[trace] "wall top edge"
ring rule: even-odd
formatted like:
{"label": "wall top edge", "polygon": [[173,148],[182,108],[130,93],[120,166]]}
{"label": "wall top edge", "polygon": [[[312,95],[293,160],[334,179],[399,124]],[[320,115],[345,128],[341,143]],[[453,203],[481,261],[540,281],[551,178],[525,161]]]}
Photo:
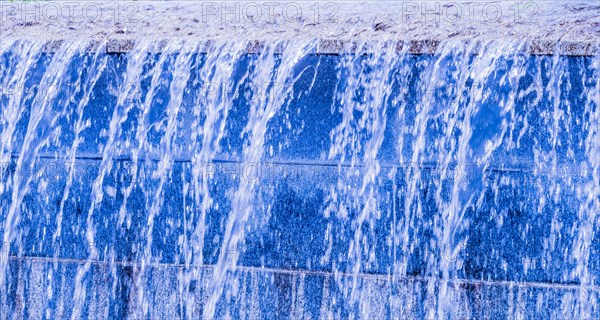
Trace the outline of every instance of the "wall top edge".
{"label": "wall top edge", "polygon": [[[505,48],[515,50],[507,54],[553,55],[576,56],[600,56],[600,41],[593,42],[575,41],[523,40]],[[312,43],[311,53],[315,54],[330,55],[353,54],[365,54],[381,48],[381,41],[374,40],[338,39],[316,39],[304,42]],[[395,47],[395,51],[399,53],[416,54],[434,54],[440,51],[445,44],[444,40],[386,40],[386,48]],[[137,46],[149,41],[136,39],[107,39],[105,40],[87,40],[87,46],[86,51],[91,52],[103,51],[110,54],[120,54],[135,51]],[[275,44],[274,53],[281,53],[285,44],[290,43],[285,40],[277,42],[258,40],[239,40],[245,42],[246,53],[259,53],[263,47]],[[195,43],[194,50],[200,53],[206,53],[212,45],[216,44],[220,40],[192,40],[188,39],[180,43],[188,43],[181,49],[190,48],[190,43]],[[59,39],[55,40],[43,40],[43,52],[54,53],[67,41],[72,41],[72,39]],[[164,52],[166,47],[171,43],[180,41],[171,39],[158,40],[154,39],[151,51],[158,53]],[[477,48],[485,45],[486,41],[472,40],[458,40],[460,41],[445,42],[454,44],[459,43],[466,46],[470,44],[474,48],[473,52],[478,52]],[[16,41],[38,41],[40,40],[5,38],[0,41],[0,47],[9,46]]]}

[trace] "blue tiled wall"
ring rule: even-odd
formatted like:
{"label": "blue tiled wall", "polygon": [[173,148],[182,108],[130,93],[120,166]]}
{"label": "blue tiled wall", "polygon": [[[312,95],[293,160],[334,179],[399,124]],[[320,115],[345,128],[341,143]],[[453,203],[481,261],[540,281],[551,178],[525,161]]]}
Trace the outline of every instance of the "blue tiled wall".
{"label": "blue tiled wall", "polygon": [[[352,222],[357,213],[350,211],[348,218],[324,217],[329,189],[349,170],[363,170],[359,168],[340,167],[326,158],[331,144],[331,131],[341,122],[341,114],[336,107],[337,63],[340,57],[311,55],[302,61],[303,66],[310,66],[294,85],[293,98],[269,122],[263,163],[257,184],[254,207],[241,250],[240,266],[304,271],[349,270],[348,246],[354,235]],[[499,188],[473,184],[483,189],[484,199],[480,206],[467,209],[468,228],[463,230],[468,246],[461,257],[465,265],[457,276],[466,279],[560,283],[578,282],[566,275],[575,265],[569,254],[574,235],[568,231],[576,222],[580,201],[573,188],[563,188],[556,197],[543,187],[553,183],[566,186],[589,183],[590,177],[584,174],[557,177],[532,174],[533,149],[551,151],[546,112],[554,107],[551,96],[538,97],[527,89],[539,71],[545,87],[550,80],[546,75],[554,57],[530,57],[525,75],[521,80],[514,118],[517,132],[526,116],[530,129],[523,134],[517,147],[507,146],[518,137],[506,138],[491,158],[492,169],[486,179]],[[89,253],[85,236],[86,220],[92,200],[92,184],[98,173],[107,139],[106,132],[117,101],[114,90],[123,80],[127,55],[111,55],[107,66],[93,90],[90,102],[84,108],[84,121],[90,121],[90,127],[84,130],[69,196],[65,202],[61,236],[54,247],[52,238],[68,175],[66,160],[57,158],[65,155],[74,138],[73,124],[78,97],[68,101],[69,90],[65,88],[53,109],[69,111],[54,124],[44,123],[40,128],[47,133],[60,126],[58,137],[40,150],[40,156],[30,174],[35,176],[22,203],[18,240],[11,245],[11,256],[86,260]],[[402,128],[413,123],[420,94],[418,84],[434,57],[420,54],[410,57],[409,89],[404,95],[395,87],[391,95],[407,102],[405,113],[401,116],[393,105],[388,108],[385,138],[379,154],[383,168],[378,178],[379,217],[366,235],[376,249],[375,260],[363,267],[364,273],[386,275],[392,273],[394,261],[409,254],[407,273],[412,276],[429,276],[426,256],[433,251],[435,216],[440,214],[433,199],[435,168],[424,170],[419,186],[418,196],[423,204],[423,216],[415,219],[410,227],[409,239],[417,245],[408,252],[393,249],[392,234],[403,214],[405,196],[400,192],[407,184],[404,164],[400,163],[401,153],[406,158],[412,153],[411,135],[402,136]],[[162,131],[148,130],[149,158],[139,160],[139,179],[127,203],[129,217],[125,224],[117,224],[124,189],[132,180],[130,149],[123,142],[134,135],[140,109],[133,109],[123,124],[118,140],[118,155],[103,183],[104,197],[93,212],[99,260],[129,262],[140,261],[146,243],[147,211],[154,198],[157,179],[151,175],[157,169]],[[190,225],[197,224],[199,205],[195,203],[191,192],[183,192],[192,179],[190,131],[199,83],[190,82],[185,93],[175,140],[175,160],[162,193],[165,200],[154,223],[152,253],[157,263],[182,264],[182,239],[192,236]],[[246,167],[239,163],[245,138],[243,131],[248,118],[248,96],[240,95],[233,104],[209,186],[214,203],[206,218],[207,230],[203,247],[204,263],[216,264],[227,217],[231,209],[231,195]],[[561,167],[576,168],[585,158],[585,135],[584,88],[591,85],[591,57],[560,57],[560,61],[568,66],[561,87],[559,108],[569,114],[560,124],[561,133],[555,150]],[[493,100],[481,107],[472,124],[477,128],[470,142],[473,149],[497,130],[499,120],[490,116]],[[13,159],[6,166],[4,181],[13,175],[26,131],[32,102],[31,96],[24,101],[26,108],[14,136]],[[152,104],[148,123],[158,123],[166,118],[165,108],[169,101],[168,86],[161,86]],[[52,56],[44,55],[29,75],[27,85],[33,93]],[[553,250],[545,250],[553,219],[560,221],[562,230]],[[594,237],[590,266],[593,275],[600,276],[599,239]],[[127,296],[127,283],[132,280],[127,267],[119,267],[118,295]],[[0,194],[0,221],[4,221],[11,202],[10,191]],[[432,119],[428,132],[428,142],[443,133],[439,119]],[[73,78],[90,76],[87,69],[72,67],[68,76]],[[70,63],[74,66],[88,64],[90,56],[81,56]],[[239,62],[240,75],[253,57],[249,55]],[[328,241],[325,236],[328,225],[331,231],[331,252],[327,260]],[[284,277],[274,280],[277,288],[289,286]],[[116,304],[110,314],[123,314],[124,306]],[[319,295],[313,295],[313,314],[321,302]],[[435,146],[427,144],[425,154],[435,154]],[[405,149],[398,150],[397,139],[405,139]],[[168,81],[170,63],[166,63],[163,77]],[[143,92],[148,90],[150,79],[141,81]],[[316,278],[306,286],[323,287]],[[74,264],[64,264],[65,272],[73,272]],[[506,68],[496,70],[500,78],[510,66],[508,61]],[[201,65],[204,57],[198,54],[192,58]],[[501,94],[510,88],[489,88]],[[2,96],[1,105],[6,108],[8,96]],[[10,63],[10,53],[1,59],[5,64]],[[541,198],[551,199],[540,209]],[[289,303],[285,295],[279,298],[282,304]],[[190,80],[200,76],[192,69]],[[357,186],[361,181],[346,181]],[[443,104],[444,97],[434,96]],[[531,262],[526,268],[524,258]]]}

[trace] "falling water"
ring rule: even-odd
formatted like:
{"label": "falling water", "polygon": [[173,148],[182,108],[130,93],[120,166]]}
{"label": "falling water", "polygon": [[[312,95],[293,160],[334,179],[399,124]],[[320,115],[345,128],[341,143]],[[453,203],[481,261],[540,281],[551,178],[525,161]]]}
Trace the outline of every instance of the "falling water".
{"label": "falling water", "polygon": [[[283,49],[280,62],[276,60],[275,51],[278,47],[276,43],[267,46],[257,59],[252,82],[259,87],[252,94],[259,96],[251,103],[247,124],[244,129],[243,134],[247,135],[247,141],[244,145],[242,153],[242,162],[248,164],[258,164],[261,160],[264,151],[265,137],[268,123],[289,97],[290,83],[299,71],[294,69],[298,63],[314,47],[309,43],[287,44]],[[252,212],[252,195],[254,194],[255,182],[250,179],[242,177],[239,185],[233,196],[232,209],[228,217],[217,264],[216,264],[210,286],[210,294],[204,312],[204,319],[213,319],[216,304],[222,293],[225,282],[226,273],[236,266],[238,255],[238,243],[243,240],[246,224]]]}
{"label": "falling water", "polygon": [[[343,116],[343,121],[331,132],[332,142],[328,158],[334,160],[339,158],[339,179],[330,196],[330,203],[325,212],[326,217],[333,215],[339,218],[348,219],[349,211],[356,212],[357,216],[351,222],[354,235],[350,240],[347,257],[351,263],[348,267],[348,273],[352,275],[350,300],[354,303],[359,302],[358,286],[359,274],[365,266],[375,262],[374,221],[380,217],[377,183],[381,170],[377,155],[383,142],[386,123],[388,102],[395,84],[391,74],[402,61],[396,54],[396,44],[390,40],[373,44],[365,43],[358,44],[359,54],[351,54],[352,47],[347,48],[339,67],[337,94],[340,104],[335,106]],[[355,118],[355,112],[363,113],[360,117]],[[348,164],[349,168],[341,167]],[[357,45],[351,42],[349,46]],[[399,56],[404,58],[406,53]],[[381,65],[386,68],[377,67]]]}
{"label": "falling water", "polygon": [[597,214],[600,209],[600,80],[600,57],[532,56],[526,40],[447,41],[422,48],[427,53],[413,54],[409,44],[383,39],[376,41],[348,41],[337,55],[317,54],[318,41],[247,42],[243,41],[139,41],[128,54],[107,53],[107,42],[65,41],[52,53],[41,41],[3,42],[0,48],[1,117],[0,218],[3,243],[0,264],[0,318],[253,318],[529,318],[543,312],[547,318],[589,318],[597,316]]}

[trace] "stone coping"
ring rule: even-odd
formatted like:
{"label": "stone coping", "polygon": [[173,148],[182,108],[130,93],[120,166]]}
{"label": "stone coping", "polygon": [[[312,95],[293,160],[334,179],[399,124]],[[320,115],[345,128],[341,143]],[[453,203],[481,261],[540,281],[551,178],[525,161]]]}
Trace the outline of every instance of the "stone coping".
{"label": "stone coping", "polygon": [[414,54],[433,54],[443,41],[503,41],[524,42],[529,53],[536,55],[558,54],[580,56],[598,55],[600,50],[600,5],[581,0],[560,1],[556,0],[482,0],[346,1],[318,2],[302,0],[298,1],[167,1],[0,1],[0,46],[14,40],[27,40],[44,41],[47,52],[53,52],[63,40],[82,39],[95,43],[106,42],[107,53],[124,53],[132,50],[137,42],[150,40],[157,42],[168,40],[199,41],[248,41],[248,52],[256,52],[264,42],[291,41],[301,39],[315,39],[318,43],[315,54],[336,54],[352,51],[353,43],[381,41],[396,43],[398,50]]}
{"label": "stone coping", "polygon": [[[520,54],[543,55],[588,56],[595,56],[600,55],[600,42],[596,43],[586,42],[573,42],[565,41],[561,42],[539,41],[526,42]],[[312,54],[335,55],[349,53],[365,53],[370,52],[368,48],[359,49],[362,41],[352,40],[315,39],[316,44]],[[134,49],[139,40],[133,39],[109,39],[104,41],[91,41],[87,51],[91,52],[104,51],[109,54],[117,54],[128,53]],[[405,52],[411,54],[435,54],[443,41],[437,40],[400,40],[391,42],[395,45],[398,52]],[[43,51],[47,53],[55,53],[66,40],[49,40],[44,42],[43,47]],[[247,52],[251,54],[260,52],[260,50],[266,43],[255,39],[255,41],[247,41]],[[202,45],[198,50],[199,54],[208,52],[210,44],[217,42],[209,40],[207,41],[202,41]],[[157,45],[155,48],[156,53],[160,53],[170,40],[156,40]],[[276,49],[275,52],[280,53],[282,49]],[[5,39],[4,46],[10,42]],[[19,39],[24,41],[28,41],[28,39]],[[18,39],[10,39],[11,42]]]}

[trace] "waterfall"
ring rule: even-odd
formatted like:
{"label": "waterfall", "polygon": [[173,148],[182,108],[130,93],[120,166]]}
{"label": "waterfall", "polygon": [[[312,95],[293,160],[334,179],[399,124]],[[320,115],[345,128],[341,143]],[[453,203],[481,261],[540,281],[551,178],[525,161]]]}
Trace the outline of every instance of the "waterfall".
{"label": "waterfall", "polygon": [[592,318],[598,316],[598,213],[600,209],[600,56],[532,55],[528,39],[444,40],[416,54],[409,43],[383,38],[376,41],[345,41],[336,55],[319,53],[321,43],[315,39],[278,41],[202,40],[137,41],[128,53],[110,53],[108,41],[65,40],[52,49],[42,41],[2,41],[0,48],[0,209],[0,318],[226,318],[421,318],[434,319],[547,317],[552,318]]}

